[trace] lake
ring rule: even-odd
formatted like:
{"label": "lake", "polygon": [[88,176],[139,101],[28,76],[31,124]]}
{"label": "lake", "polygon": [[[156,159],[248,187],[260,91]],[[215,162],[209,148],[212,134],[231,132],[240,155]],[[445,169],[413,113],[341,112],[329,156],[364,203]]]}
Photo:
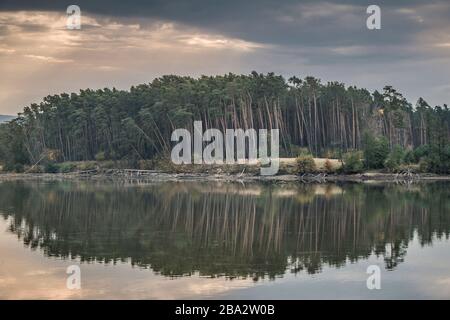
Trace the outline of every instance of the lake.
{"label": "lake", "polygon": [[[149,184],[127,182],[75,181],[0,181],[0,299],[297,299],[407,299],[450,299],[450,184],[442,182],[403,185],[395,184],[289,184],[169,182]],[[66,283],[69,276],[66,272],[70,265],[80,266],[81,289],[68,289]],[[367,268],[374,265],[380,268],[380,289],[369,290],[366,283],[369,276]]]}

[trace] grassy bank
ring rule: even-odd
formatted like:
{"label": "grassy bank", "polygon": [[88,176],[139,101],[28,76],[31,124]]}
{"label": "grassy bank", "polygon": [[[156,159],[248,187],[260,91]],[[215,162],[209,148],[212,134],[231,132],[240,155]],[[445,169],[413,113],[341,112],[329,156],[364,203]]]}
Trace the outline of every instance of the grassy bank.
{"label": "grassy bank", "polygon": [[[32,174],[47,173],[70,173],[94,170],[123,169],[154,170],[169,173],[184,173],[233,174],[244,173],[255,174],[259,174],[261,163],[257,161],[250,163],[210,165],[187,164],[183,165],[175,165],[168,159],[155,159],[153,160],[143,160],[134,162],[122,161],[86,161],[72,162],[48,163],[44,165],[26,166],[15,168],[15,170],[4,170],[0,165],[0,172],[5,173],[28,173]],[[337,159],[311,158],[315,164],[305,167],[299,166],[299,158],[279,158],[279,170],[278,174],[326,173],[339,173],[343,164]]]}
{"label": "grassy bank", "polygon": [[280,182],[387,182],[450,181],[450,176],[427,173],[420,173],[419,168],[401,173],[394,173],[383,170],[374,170],[350,173],[344,171],[341,161],[334,159],[300,157],[298,158],[280,158],[280,168],[278,174],[274,176],[260,176],[260,163],[224,165],[174,165],[170,160],[164,159],[139,161],[135,163],[120,161],[92,161],[53,163],[51,166],[39,165],[31,167],[24,167],[22,172],[10,172],[0,171],[0,180],[17,179],[56,179],[79,178],[106,179],[129,179],[153,181],[188,181],[192,180],[199,181],[241,181],[250,182],[255,181]]}

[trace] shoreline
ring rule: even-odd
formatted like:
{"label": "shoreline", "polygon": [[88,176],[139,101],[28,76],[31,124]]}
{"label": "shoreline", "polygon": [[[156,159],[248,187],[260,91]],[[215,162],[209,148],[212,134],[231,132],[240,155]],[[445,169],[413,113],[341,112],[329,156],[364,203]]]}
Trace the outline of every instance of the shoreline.
{"label": "shoreline", "polygon": [[435,182],[442,181],[450,181],[450,175],[442,175],[426,173],[407,176],[391,173],[375,173],[369,172],[357,174],[332,174],[328,175],[323,173],[303,175],[285,174],[270,176],[264,176],[245,173],[241,174],[183,173],[171,173],[153,170],[112,169],[108,170],[92,170],[84,172],[58,173],[0,173],[0,181],[17,180],[74,180],[78,179],[87,180],[130,180],[151,182],[188,181],[206,182],[210,181],[223,182],[262,182],[281,183],[286,182],[309,183],[337,183],[341,182],[360,183],[384,182],[405,183]]}

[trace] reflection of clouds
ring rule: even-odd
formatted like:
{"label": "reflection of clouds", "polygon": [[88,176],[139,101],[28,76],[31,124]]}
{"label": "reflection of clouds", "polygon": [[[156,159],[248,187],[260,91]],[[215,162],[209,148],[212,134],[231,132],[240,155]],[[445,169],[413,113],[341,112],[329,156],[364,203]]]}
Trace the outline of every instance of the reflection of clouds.
{"label": "reflection of clouds", "polygon": [[51,270],[46,269],[48,270],[33,270],[25,273],[25,276],[32,276],[30,277],[37,276],[50,275],[55,272]]}
{"label": "reflection of clouds", "polygon": [[222,278],[201,278],[197,273],[192,276],[180,278],[170,279],[152,275],[146,278],[127,285],[121,290],[120,295],[122,298],[145,299],[195,299],[201,297],[212,297],[216,295],[229,293],[231,291],[251,287],[255,285],[251,279],[241,279],[233,281]]}
{"label": "reflection of clouds", "polygon": [[65,287],[67,278],[66,269],[68,265],[76,263],[55,259],[49,259],[42,256],[40,252],[31,252],[27,249],[22,247],[13,235],[4,231],[7,227],[7,221],[0,219],[0,252],[2,259],[0,263],[0,299],[99,299],[103,298],[120,299],[187,299],[201,297],[210,297],[237,289],[255,285],[251,279],[243,279],[233,281],[222,278],[212,278],[200,277],[197,272],[190,277],[179,277],[171,279],[154,274],[151,270],[146,269],[132,268],[130,262],[122,263],[113,266],[100,263],[81,264],[81,276],[82,290],[70,290]]}
{"label": "reflection of clouds", "polygon": [[11,277],[0,277],[0,289],[3,286],[9,285],[13,285],[17,282],[16,279],[17,278]]}

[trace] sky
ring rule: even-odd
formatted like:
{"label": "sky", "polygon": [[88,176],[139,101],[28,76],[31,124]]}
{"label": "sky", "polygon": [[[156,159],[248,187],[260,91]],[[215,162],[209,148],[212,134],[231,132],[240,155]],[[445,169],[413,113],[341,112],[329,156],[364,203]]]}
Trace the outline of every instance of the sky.
{"label": "sky", "polygon": [[[113,87],[126,90],[133,85],[150,82],[156,77],[168,74],[198,76],[230,73],[274,72],[287,78],[293,75],[304,77],[310,75],[320,78],[322,82],[337,81],[373,90],[380,90],[386,85],[392,85],[414,104],[420,96],[433,105],[450,104],[450,0],[398,0],[394,1],[334,0],[255,0],[241,1],[193,0],[189,1],[173,0],[146,1],[140,0],[117,1],[109,0],[38,1],[0,0],[0,114],[16,114],[29,104],[41,101],[44,96],[66,92],[77,92],[81,89]],[[81,8],[81,30],[70,30],[66,28],[67,18],[66,9],[72,3]],[[381,10],[381,30],[369,30],[366,26],[367,6],[377,4]]]}

